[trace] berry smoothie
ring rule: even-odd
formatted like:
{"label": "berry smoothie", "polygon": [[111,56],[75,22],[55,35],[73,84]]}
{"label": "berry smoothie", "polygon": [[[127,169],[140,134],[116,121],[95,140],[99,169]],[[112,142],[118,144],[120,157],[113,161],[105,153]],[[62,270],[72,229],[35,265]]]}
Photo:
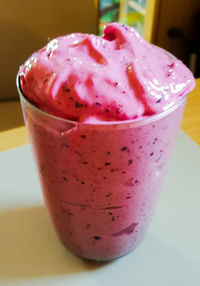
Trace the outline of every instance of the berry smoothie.
{"label": "berry smoothie", "polygon": [[20,69],[18,77],[18,85],[24,116],[38,167],[44,198],[58,236],[68,250],[81,257],[96,260],[107,260],[119,257],[132,251],[142,240],[149,226],[160,192],[184,109],[187,94],[194,88],[195,82],[191,72],[178,60],[164,51],[148,43],[131,28],[117,23],[106,25],[103,37],[83,34],[73,34],[57,38],[49,43],[46,47],[35,53]]}

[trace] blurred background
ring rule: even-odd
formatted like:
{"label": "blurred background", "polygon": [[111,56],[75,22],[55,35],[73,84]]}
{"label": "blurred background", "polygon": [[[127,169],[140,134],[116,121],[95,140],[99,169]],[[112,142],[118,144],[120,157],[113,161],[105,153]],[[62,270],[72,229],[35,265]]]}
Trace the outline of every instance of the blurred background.
{"label": "blurred background", "polygon": [[16,74],[20,65],[36,50],[42,47],[50,40],[55,37],[69,33],[75,32],[101,34],[104,25],[114,21],[125,23],[135,28],[146,40],[167,50],[182,60],[192,71],[196,77],[200,77],[200,0],[95,0],[59,0],[55,1],[43,0],[0,0],[0,35],[1,39],[0,52],[1,73],[0,80],[0,131],[7,130],[24,124],[15,83]]}

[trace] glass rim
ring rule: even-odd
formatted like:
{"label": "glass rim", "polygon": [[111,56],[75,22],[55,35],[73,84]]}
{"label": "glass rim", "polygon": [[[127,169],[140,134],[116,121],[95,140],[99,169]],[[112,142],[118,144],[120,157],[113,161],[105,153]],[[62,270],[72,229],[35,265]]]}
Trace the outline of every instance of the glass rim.
{"label": "glass rim", "polygon": [[101,121],[93,123],[87,122],[80,122],[67,119],[53,115],[47,112],[42,110],[35,105],[26,97],[21,88],[20,77],[19,71],[16,80],[17,89],[21,100],[28,106],[40,114],[48,118],[62,122],[63,122],[76,126],[88,128],[101,128],[105,129],[110,128],[121,129],[126,128],[127,125],[130,125],[132,127],[138,127],[149,124],[155,122],[160,119],[165,117],[175,111],[185,100],[186,102],[187,94],[183,94],[175,103],[174,105],[165,111],[161,112],[157,114],[147,116],[143,116],[135,119],[121,120],[117,121]]}

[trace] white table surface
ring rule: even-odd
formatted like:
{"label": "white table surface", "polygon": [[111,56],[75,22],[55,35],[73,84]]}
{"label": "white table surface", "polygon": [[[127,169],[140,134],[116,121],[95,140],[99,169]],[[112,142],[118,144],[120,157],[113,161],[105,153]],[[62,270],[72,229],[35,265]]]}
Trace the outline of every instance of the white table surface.
{"label": "white table surface", "polygon": [[177,141],[156,212],[146,237],[139,247],[129,255],[109,263],[95,263],[86,261],[74,256],[64,249],[55,234],[43,205],[43,201],[36,171],[29,145],[7,151],[0,154],[0,285],[68,285],[73,286],[82,285],[89,286],[132,285],[141,286],[146,285],[151,286],[195,286],[200,285],[200,151],[198,146],[182,132],[180,132]]}

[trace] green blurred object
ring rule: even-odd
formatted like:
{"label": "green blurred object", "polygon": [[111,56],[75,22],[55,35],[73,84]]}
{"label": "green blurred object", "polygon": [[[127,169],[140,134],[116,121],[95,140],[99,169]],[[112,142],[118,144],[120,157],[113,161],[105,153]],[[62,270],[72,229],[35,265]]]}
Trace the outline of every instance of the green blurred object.
{"label": "green blurred object", "polygon": [[119,20],[119,14],[120,0],[100,0],[99,3],[100,15],[99,24],[99,34],[102,35],[102,31],[104,26],[108,23],[113,22],[118,22]]}
{"label": "green blurred object", "polygon": [[111,0],[100,0],[99,3],[100,14],[99,23],[99,34],[102,35],[102,31],[104,26],[108,23],[113,22],[119,22],[131,26],[137,30],[141,35],[143,35],[144,21],[146,10],[145,12],[146,4],[146,0],[133,0],[129,1]]}

